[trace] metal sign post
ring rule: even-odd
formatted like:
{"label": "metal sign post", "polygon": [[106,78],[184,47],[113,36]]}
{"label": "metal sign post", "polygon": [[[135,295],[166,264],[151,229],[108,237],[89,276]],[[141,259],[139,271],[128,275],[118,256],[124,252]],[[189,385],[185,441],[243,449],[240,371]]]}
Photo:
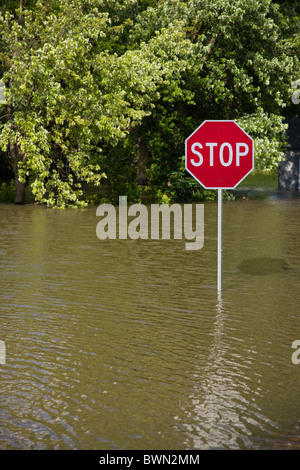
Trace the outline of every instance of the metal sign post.
{"label": "metal sign post", "polygon": [[222,200],[223,198],[222,189],[218,189],[218,248],[217,252],[218,251],[217,255],[218,263],[217,270],[218,268],[217,277],[217,288],[218,292],[222,292],[222,215],[223,217],[222,211],[223,207],[222,206]]}
{"label": "metal sign post", "polygon": [[229,120],[218,120],[216,121],[206,120],[185,140],[185,169],[206,189],[218,189],[218,259],[217,290],[220,294],[222,290],[222,200],[223,198],[222,189],[234,189],[254,168],[254,141],[235,121]]}

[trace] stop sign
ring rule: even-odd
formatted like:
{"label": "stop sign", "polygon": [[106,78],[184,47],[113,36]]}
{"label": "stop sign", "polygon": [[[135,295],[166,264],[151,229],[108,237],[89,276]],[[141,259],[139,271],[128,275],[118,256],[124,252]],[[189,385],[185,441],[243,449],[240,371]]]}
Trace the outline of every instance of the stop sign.
{"label": "stop sign", "polygon": [[233,189],[254,169],[254,143],[252,138],[238,125],[233,121],[212,121],[206,120],[185,140],[185,166],[187,171],[206,189]]}

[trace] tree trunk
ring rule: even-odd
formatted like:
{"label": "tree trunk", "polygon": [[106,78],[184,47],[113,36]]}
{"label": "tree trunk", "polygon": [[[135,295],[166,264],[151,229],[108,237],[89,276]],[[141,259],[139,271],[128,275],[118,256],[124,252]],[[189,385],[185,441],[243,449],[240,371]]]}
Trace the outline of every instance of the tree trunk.
{"label": "tree trunk", "polygon": [[20,159],[21,153],[18,148],[16,144],[11,144],[10,147],[10,152],[15,182],[15,198],[14,203],[17,204],[24,204],[25,200],[25,185],[19,181],[18,168],[18,163]]}
{"label": "tree trunk", "polygon": [[18,178],[16,179],[15,177],[15,188],[16,190],[14,203],[17,204],[24,204],[25,200],[25,185],[18,180]]}

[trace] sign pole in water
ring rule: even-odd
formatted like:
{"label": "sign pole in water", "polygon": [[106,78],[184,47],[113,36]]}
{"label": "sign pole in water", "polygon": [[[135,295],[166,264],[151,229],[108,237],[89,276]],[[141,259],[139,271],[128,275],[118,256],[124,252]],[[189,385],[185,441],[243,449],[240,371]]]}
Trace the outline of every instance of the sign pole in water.
{"label": "sign pole in water", "polygon": [[218,262],[217,267],[218,265],[217,280],[217,289],[219,293],[222,289],[222,220],[223,216],[222,211],[223,207],[222,206],[222,200],[223,198],[222,189],[218,189],[218,255],[217,253],[218,258]]}
{"label": "sign pole in water", "polygon": [[185,169],[206,189],[218,189],[218,263],[217,286],[218,293],[222,290],[222,209],[222,189],[233,189],[254,169],[254,143],[252,138],[234,121],[219,120],[221,121],[205,121],[185,140]]}

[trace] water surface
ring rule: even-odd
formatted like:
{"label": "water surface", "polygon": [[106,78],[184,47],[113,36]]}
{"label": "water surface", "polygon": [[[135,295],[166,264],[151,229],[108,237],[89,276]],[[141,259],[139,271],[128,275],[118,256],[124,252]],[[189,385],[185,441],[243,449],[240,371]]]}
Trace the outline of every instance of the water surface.
{"label": "water surface", "polygon": [[217,271],[217,204],[205,204],[205,245],[200,251],[187,251],[183,240],[99,240],[96,236],[96,208],[58,211],[35,205],[0,205],[0,339],[6,345],[6,362],[1,364],[0,449],[97,449],[101,450],[164,449],[250,449],[283,448],[300,449],[300,366],[292,363],[292,342],[300,338],[299,318],[300,242],[300,198],[275,198],[224,203],[223,291],[220,297],[216,291]]}

